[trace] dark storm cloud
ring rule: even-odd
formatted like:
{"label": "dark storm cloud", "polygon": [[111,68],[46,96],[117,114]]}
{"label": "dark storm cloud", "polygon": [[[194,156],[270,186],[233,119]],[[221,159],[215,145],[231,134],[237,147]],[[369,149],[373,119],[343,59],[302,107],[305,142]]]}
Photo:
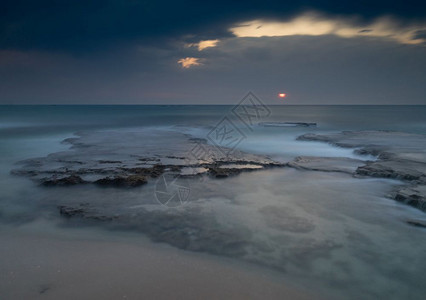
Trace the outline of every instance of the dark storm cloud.
{"label": "dark storm cloud", "polygon": [[420,30],[416,31],[414,36],[413,39],[426,39],[426,30]]}
{"label": "dark storm cloud", "polygon": [[426,59],[424,48],[411,45],[401,45],[391,41],[371,40],[364,37],[345,39],[334,36],[294,36],[288,37],[238,38],[224,40],[218,47],[209,48],[198,53],[203,65],[183,70],[176,62],[180,58],[197,53],[196,49],[169,49],[147,46],[141,48],[123,49],[94,57],[78,57],[61,54],[55,56],[41,53],[23,54],[9,53],[15,56],[15,61],[22,62],[19,66],[9,58],[9,64],[0,61],[0,77],[5,78],[0,83],[0,103],[19,103],[128,104],[235,104],[247,91],[252,90],[266,102],[272,104],[279,104],[276,93],[284,90],[288,95],[287,102],[291,104],[424,104]]}
{"label": "dark storm cloud", "polygon": [[194,40],[222,37],[231,35],[227,30],[231,24],[242,20],[258,18],[267,18],[278,19],[308,10],[316,10],[328,14],[336,14],[359,15],[363,21],[383,15],[395,15],[401,20],[426,19],[426,2],[413,3],[409,1],[327,1],[323,0],[287,1],[179,1],[93,0],[89,1],[77,0],[72,1],[44,0],[7,0],[2,2],[0,13],[0,49],[55,49],[69,51],[81,51],[96,50],[118,45],[131,41],[156,42],[184,35],[195,35]]}
{"label": "dark storm cloud", "polygon": [[[277,91],[285,91],[293,104],[369,104],[425,104],[424,80],[426,67],[425,41],[426,3],[413,5],[408,1],[291,1],[217,1],[213,2],[191,1],[174,2],[164,1],[52,1],[5,0],[0,10],[0,104],[120,104],[124,103],[147,104],[233,104],[249,90],[253,90],[269,103],[276,103]],[[255,20],[253,31],[233,36],[231,30],[241,24]],[[263,30],[270,34],[257,37],[256,32]],[[268,26],[278,30],[266,30]],[[393,16],[387,19],[382,16]],[[201,48],[200,41],[205,43]]]}

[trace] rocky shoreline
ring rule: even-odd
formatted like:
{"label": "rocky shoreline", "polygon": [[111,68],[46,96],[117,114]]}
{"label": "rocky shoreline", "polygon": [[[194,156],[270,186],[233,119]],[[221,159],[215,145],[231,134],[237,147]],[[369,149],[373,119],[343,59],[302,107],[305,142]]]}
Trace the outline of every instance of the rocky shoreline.
{"label": "rocky shoreline", "polygon": [[[122,136],[111,133],[79,133],[79,137],[65,140],[71,147],[69,151],[54,153],[42,158],[30,159],[20,162],[23,167],[12,170],[12,174],[28,177],[44,186],[69,186],[87,184],[93,184],[104,187],[132,188],[142,186],[165,173],[186,177],[209,176],[215,178],[224,178],[237,175],[243,172],[254,171],[274,167],[289,167],[301,170],[328,172],[340,172],[353,175],[355,177],[370,177],[396,179],[406,183],[398,188],[389,196],[394,200],[408,204],[426,212],[426,137],[422,135],[387,131],[345,131],[340,133],[326,134],[306,134],[299,136],[296,140],[326,142],[338,147],[351,148],[358,154],[377,157],[368,161],[342,157],[296,157],[293,161],[286,163],[276,162],[265,156],[250,154],[236,150],[225,156],[223,150],[208,144],[205,140],[193,138],[181,133],[171,132],[165,137],[158,133],[157,138],[165,138],[170,141],[169,146],[159,149],[144,142],[135,145],[134,138],[143,141],[150,138],[151,133],[133,133],[132,147],[126,149],[121,146]],[[193,148],[202,146],[204,153],[202,158],[197,159],[192,153]]]}
{"label": "rocky shoreline", "polygon": [[[426,212],[426,136],[423,135],[388,131],[345,131],[340,133],[326,134],[305,134],[296,139],[303,141],[315,141],[326,142],[336,146],[347,148],[353,148],[356,153],[364,155],[372,155],[378,158],[375,160],[370,160],[365,163],[361,161],[343,158],[299,158],[287,165],[292,167],[324,171],[344,171],[356,177],[370,177],[396,179],[405,182],[403,186],[397,188],[390,196],[394,200],[405,203]],[[346,165],[346,168],[341,166]]]}
{"label": "rocky shoreline", "polygon": [[[221,148],[210,145],[204,140],[191,138],[184,134],[176,132],[170,132],[165,135],[158,133],[156,138],[170,141],[161,148],[142,142],[151,138],[151,133],[131,133],[136,142],[132,139],[130,148],[123,148],[121,142],[122,136],[114,133],[79,133],[80,137],[67,139],[63,142],[71,145],[70,150],[51,154],[45,157],[25,160],[21,162],[21,168],[14,169],[10,172],[15,175],[28,177],[43,186],[69,186],[87,184],[94,184],[99,186],[124,187],[130,188],[141,186],[166,173],[184,177],[192,177],[206,174],[214,178],[224,178],[238,174],[242,172],[253,171],[271,167],[281,167],[285,165],[264,156],[245,153],[237,150],[230,152],[229,149]],[[201,157],[197,158],[196,154],[200,154],[200,148],[202,148]]]}
{"label": "rocky shoreline", "polygon": [[[317,172],[334,172],[348,174],[358,178],[369,177],[389,178],[401,180],[406,184],[398,186],[391,198],[426,211],[425,198],[426,190],[425,171],[426,153],[426,140],[425,136],[381,131],[365,131],[361,132],[347,132],[325,135],[307,134],[300,136],[297,140],[326,142],[340,147],[353,148],[358,154],[373,155],[378,159],[364,160],[341,157],[316,157],[310,156],[298,157],[287,163],[276,162],[265,156],[250,154],[235,150],[225,157],[219,149],[208,144],[205,140],[193,138],[181,133],[172,132],[166,133],[146,132],[123,135],[112,133],[79,133],[79,137],[65,140],[72,147],[67,151],[53,153],[45,157],[26,160],[20,163],[20,167],[11,172],[16,175],[28,177],[42,186],[59,188],[88,185],[115,188],[130,192],[132,188],[144,187],[164,174],[169,174],[196,179],[207,176],[215,180],[249,172],[275,167],[284,167]],[[251,262],[260,262],[252,254],[256,252],[272,255],[271,261],[264,259],[259,263],[276,268],[285,263],[273,256],[275,250],[253,240],[254,232],[242,226],[228,226],[220,223],[219,217],[202,205],[185,205],[181,207],[170,209],[157,205],[140,205],[137,210],[115,210],[123,204],[117,203],[111,211],[104,207],[101,199],[89,203],[77,200],[69,201],[58,201],[56,205],[60,216],[69,224],[79,223],[99,225],[116,230],[134,230],[144,234],[154,241],[163,242],[184,250],[197,251],[230,257],[237,257]],[[310,219],[293,215],[293,211],[278,206],[265,206],[256,211],[264,218],[266,226],[274,230],[307,235],[314,230],[315,226]],[[299,247],[321,249],[318,255],[326,255],[342,246],[334,241],[309,239]],[[426,227],[424,220],[408,219],[407,224],[418,227]],[[191,151],[201,145],[205,152],[202,158],[195,158]],[[159,141],[164,140],[162,147],[157,146]],[[156,143],[149,143],[153,138],[157,138]]]}

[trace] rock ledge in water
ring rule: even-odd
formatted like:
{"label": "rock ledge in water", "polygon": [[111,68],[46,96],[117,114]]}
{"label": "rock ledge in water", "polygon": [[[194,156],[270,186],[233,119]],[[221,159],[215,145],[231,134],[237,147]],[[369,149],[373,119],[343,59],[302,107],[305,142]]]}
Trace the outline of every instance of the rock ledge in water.
{"label": "rock ledge in water", "polygon": [[[396,200],[426,211],[425,197],[426,195],[426,136],[424,135],[389,131],[345,131],[340,133],[324,134],[305,134],[297,138],[298,140],[309,141],[317,141],[326,142],[338,146],[348,148],[354,148],[356,153],[360,154],[377,156],[377,160],[366,161],[363,165],[357,167],[353,174],[356,178],[364,176],[402,180],[407,184],[394,193],[392,197]],[[302,163],[297,159],[288,166],[297,167],[302,167],[306,165],[312,169],[312,162]],[[330,158],[317,158],[325,163]]]}
{"label": "rock ledge in water", "polygon": [[317,123],[302,122],[259,122],[258,124],[259,126],[268,127],[316,127],[317,125]]}
{"label": "rock ledge in water", "polygon": [[101,186],[126,187],[137,187],[145,184],[152,178],[157,178],[165,173],[170,173],[188,177],[201,175],[205,173],[215,178],[223,178],[245,172],[270,167],[281,167],[285,165],[274,161],[265,156],[246,153],[236,150],[232,151],[223,147],[217,147],[207,144],[206,140],[194,138],[180,132],[151,130],[138,132],[87,132],[79,133],[80,137],[67,139],[64,142],[71,144],[71,150],[54,153],[42,158],[29,159],[21,162],[22,168],[12,170],[12,174],[28,177],[45,186],[68,186],[91,183]]}

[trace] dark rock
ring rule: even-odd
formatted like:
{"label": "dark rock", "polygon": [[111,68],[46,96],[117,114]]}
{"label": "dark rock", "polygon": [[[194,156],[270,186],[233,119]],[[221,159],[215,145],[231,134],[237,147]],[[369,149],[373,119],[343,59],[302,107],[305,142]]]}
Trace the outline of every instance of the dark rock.
{"label": "dark rock", "polygon": [[43,185],[48,186],[67,186],[80,184],[87,183],[79,176],[75,175],[71,175],[66,177],[60,178],[47,179],[42,182]]}
{"label": "dark rock", "polygon": [[410,225],[417,227],[426,228],[426,221],[422,220],[407,220],[406,222]]}
{"label": "dark rock", "polygon": [[415,186],[409,187],[405,186],[400,189],[393,194],[393,198],[398,201],[409,205],[417,208],[421,210],[426,212],[426,186],[424,185],[418,185],[420,186]]}
{"label": "dark rock", "polygon": [[388,178],[403,180],[408,181],[415,181],[426,182],[426,177],[424,172],[424,167],[422,163],[415,162],[406,160],[400,160],[396,159],[394,160],[380,160],[371,162],[367,162],[367,164],[358,168],[355,173],[359,175],[375,177]]}
{"label": "dark rock", "polygon": [[208,171],[210,175],[216,178],[225,178],[230,176],[239,174],[244,169],[235,169],[227,168],[213,167],[208,169],[210,170]]}
{"label": "dark rock", "polygon": [[155,161],[157,162],[162,161],[158,158],[147,157],[145,158],[139,158],[139,161],[147,162],[148,161]]}
{"label": "dark rock", "polygon": [[153,178],[156,178],[162,175],[164,172],[166,166],[160,164],[156,164],[150,168],[122,168],[123,171],[124,169],[127,173],[128,172],[140,175],[149,176]]}
{"label": "dark rock", "polygon": [[126,177],[119,176],[113,177],[106,177],[98,180],[94,182],[95,184],[103,186],[127,187],[135,187],[140,186],[147,183],[147,180],[145,176],[141,175],[130,175]]}
{"label": "dark rock", "polygon": [[391,168],[387,168],[382,166],[379,164],[375,164],[374,166],[372,165],[368,165],[362,166],[357,168],[356,173],[356,174],[366,176],[376,177],[389,178],[397,178],[398,174],[394,172]]}
{"label": "dark rock", "polygon": [[381,156],[378,158],[385,158],[385,152],[382,153],[381,151],[382,150],[375,147],[370,147],[366,146],[360,149],[356,149],[355,148],[354,153],[360,155],[364,155]]}
{"label": "dark rock", "polygon": [[317,123],[302,122],[259,122],[258,125],[266,127],[316,127],[317,125]]}
{"label": "dark rock", "polygon": [[169,169],[170,167],[170,171],[174,172],[178,172],[181,171],[182,168],[179,166],[173,165],[175,166],[170,166]]}
{"label": "dark rock", "polygon": [[60,215],[67,218],[79,218],[88,220],[99,221],[112,221],[119,218],[116,216],[111,216],[99,214],[97,211],[92,208],[87,204],[80,204],[77,206],[68,206],[62,205],[64,206],[58,206]]}
{"label": "dark rock", "polygon": [[118,163],[122,163],[121,161],[107,160],[99,160],[99,163],[102,164],[107,164]]}
{"label": "dark rock", "polygon": [[86,212],[84,208],[80,207],[61,206],[59,206],[59,211],[60,215],[61,215],[68,218],[73,217],[80,217],[84,216],[85,212]]}

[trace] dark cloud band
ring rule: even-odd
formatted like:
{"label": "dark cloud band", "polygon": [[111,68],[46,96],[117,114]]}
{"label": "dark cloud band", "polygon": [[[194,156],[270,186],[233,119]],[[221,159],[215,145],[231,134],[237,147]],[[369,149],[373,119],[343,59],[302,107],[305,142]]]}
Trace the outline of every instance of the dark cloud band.
{"label": "dark cloud band", "polygon": [[74,51],[85,51],[107,47],[135,40],[143,40],[145,44],[184,35],[195,35],[199,39],[213,39],[229,36],[228,28],[236,22],[259,18],[284,19],[307,10],[315,10],[327,14],[359,15],[361,20],[367,21],[382,15],[393,15],[402,20],[426,20],[426,2],[409,4],[410,1],[329,1],[322,0],[294,1],[173,1],[103,0],[75,1],[42,0],[38,1],[28,0],[5,0],[0,11],[0,49],[56,49]]}

